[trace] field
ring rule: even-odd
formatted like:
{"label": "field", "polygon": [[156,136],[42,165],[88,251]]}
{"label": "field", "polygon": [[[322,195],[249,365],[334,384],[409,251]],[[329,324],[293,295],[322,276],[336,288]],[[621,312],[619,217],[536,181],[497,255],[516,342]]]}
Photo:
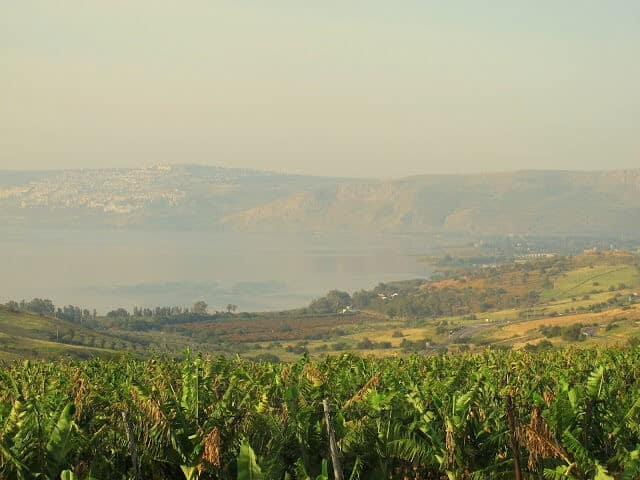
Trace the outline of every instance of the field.
{"label": "field", "polygon": [[599,265],[601,266],[582,267],[568,272],[558,277],[553,288],[548,289],[543,292],[542,299],[546,300],[554,298],[565,298],[573,296],[582,296],[591,292],[595,289],[601,287],[618,289],[620,285],[638,285],[640,282],[637,269],[630,265]]}
{"label": "field", "polygon": [[305,356],[292,364],[254,363],[239,359],[189,355],[179,362],[160,357],[141,362],[133,359],[15,363],[0,370],[0,478],[129,479],[330,479],[333,465],[322,401],[327,398],[339,454],[335,464],[348,478],[379,479],[512,479],[516,470],[525,479],[549,478],[578,479],[635,479],[640,473],[640,349],[576,348],[539,352],[486,350],[478,354],[369,359],[346,354],[314,361]]}

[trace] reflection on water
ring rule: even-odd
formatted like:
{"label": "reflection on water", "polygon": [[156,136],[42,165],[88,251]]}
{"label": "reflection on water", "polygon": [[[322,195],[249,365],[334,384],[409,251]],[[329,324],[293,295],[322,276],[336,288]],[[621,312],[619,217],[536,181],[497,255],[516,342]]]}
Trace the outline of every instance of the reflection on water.
{"label": "reflection on water", "polygon": [[425,266],[417,261],[415,255],[428,253],[428,238],[421,236],[335,234],[289,235],[202,232],[107,230],[13,230],[0,237],[0,302],[37,296],[51,298],[58,305],[70,303],[104,311],[119,306],[189,305],[203,298],[214,310],[232,302],[242,310],[282,309],[302,306],[333,288],[350,291],[372,287],[379,282],[429,276]]}

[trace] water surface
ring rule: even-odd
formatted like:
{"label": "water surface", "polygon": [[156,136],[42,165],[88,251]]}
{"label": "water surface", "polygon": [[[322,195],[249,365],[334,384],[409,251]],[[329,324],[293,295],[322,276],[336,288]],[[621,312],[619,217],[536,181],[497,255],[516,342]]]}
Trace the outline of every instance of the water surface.
{"label": "water surface", "polygon": [[50,298],[58,305],[71,304],[97,309],[100,313],[116,307],[171,305],[189,305],[202,298],[214,309],[221,309],[229,303],[236,304],[240,311],[272,310],[299,307],[335,288],[350,291],[373,287],[379,282],[429,276],[428,270],[415,256],[429,252],[429,242],[426,236],[345,234],[244,234],[232,232],[152,231],[118,229],[80,230],[11,229],[0,237],[0,303],[12,299],[29,299],[36,296]]}

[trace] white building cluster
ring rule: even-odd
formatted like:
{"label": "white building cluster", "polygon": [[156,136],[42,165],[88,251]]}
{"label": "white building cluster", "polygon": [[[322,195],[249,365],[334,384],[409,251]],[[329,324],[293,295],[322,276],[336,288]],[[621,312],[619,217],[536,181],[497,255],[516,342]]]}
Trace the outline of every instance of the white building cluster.
{"label": "white building cluster", "polygon": [[95,210],[110,213],[130,213],[156,202],[172,206],[178,205],[186,196],[185,191],[177,187],[176,182],[171,182],[172,166],[156,166],[151,168],[129,169],[87,170],[66,171],[22,186],[0,190],[0,201],[13,203],[22,208],[46,207],[51,208],[79,208]]}

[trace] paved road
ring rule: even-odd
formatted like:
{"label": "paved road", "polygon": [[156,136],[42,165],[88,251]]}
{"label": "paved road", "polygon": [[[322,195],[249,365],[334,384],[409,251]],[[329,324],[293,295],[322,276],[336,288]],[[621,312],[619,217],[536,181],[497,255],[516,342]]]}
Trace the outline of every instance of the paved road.
{"label": "paved road", "polygon": [[449,342],[454,343],[465,338],[469,338],[489,328],[498,327],[509,323],[505,321],[495,322],[484,322],[466,326],[456,331],[449,335]]}

